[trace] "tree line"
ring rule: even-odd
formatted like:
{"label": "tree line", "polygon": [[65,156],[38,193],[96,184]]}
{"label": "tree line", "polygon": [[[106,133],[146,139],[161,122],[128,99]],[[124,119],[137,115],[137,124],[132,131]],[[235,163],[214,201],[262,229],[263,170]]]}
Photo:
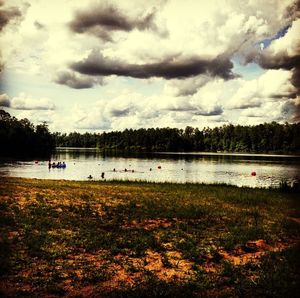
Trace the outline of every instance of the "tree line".
{"label": "tree line", "polygon": [[53,135],[49,131],[46,123],[34,126],[28,119],[23,119],[19,120],[3,110],[0,110],[0,141],[1,139],[0,154],[2,156],[45,156],[50,154],[55,147],[55,140]]}
{"label": "tree line", "polygon": [[98,133],[83,133],[73,132],[68,134],[56,132],[51,134],[48,129],[45,123],[35,126],[27,119],[18,120],[5,111],[0,109],[0,135],[1,141],[0,154],[10,156],[18,155],[31,156],[42,156],[49,155],[55,147],[80,147],[84,148],[93,147],[105,150],[142,151],[152,152],[155,151],[184,151],[189,152],[193,151],[222,152],[242,152],[265,153],[271,152],[282,153],[300,153],[300,123],[290,124],[289,123],[281,124],[274,122],[261,124],[253,126],[230,125],[224,125],[220,127],[199,129],[188,126],[184,129],[170,128],[126,129],[123,131],[117,131]]}
{"label": "tree line", "polygon": [[108,149],[138,151],[203,151],[218,152],[216,151],[229,152],[242,152],[265,153],[269,152],[286,153],[300,153],[300,123],[292,124],[287,123],[283,124],[273,122],[250,126],[233,125],[231,124],[213,128],[205,128],[202,130],[188,126],[184,129],[170,128],[126,129],[123,131],[117,131],[98,133],[87,133],[81,134],[77,132],[73,132],[68,134],[54,133],[55,145],[59,147],[96,147],[100,149]]}

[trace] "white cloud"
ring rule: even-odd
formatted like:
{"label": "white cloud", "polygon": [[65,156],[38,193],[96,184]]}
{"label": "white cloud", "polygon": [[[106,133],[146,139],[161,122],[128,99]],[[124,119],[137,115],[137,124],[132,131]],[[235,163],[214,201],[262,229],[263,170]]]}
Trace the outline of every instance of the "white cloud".
{"label": "white cloud", "polygon": [[145,97],[135,92],[129,92],[128,90],[124,90],[120,95],[110,100],[108,100],[106,105],[104,109],[104,113],[106,113],[110,118],[119,117],[132,116],[139,110],[140,110],[142,105],[145,104]]}
{"label": "white cloud", "polygon": [[209,77],[204,75],[200,75],[195,77],[183,79],[175,79],[167,81],[164,86],[164,93],[169,95],[172,96],[181,96],[192,95],[197,92],[197,90],[203,86],[208,82],[211,81]]}
{"label": "white cloud", "polygon": [[99,103],[91,109],[87,109],[78,105],[74,106],[71,112],[71,120],[73,124],[73,127],[77,129],[85,129],[92,130],[96,129],[101,130],[105,130],[110,128],[110,123],[103,113],[103,107],[104,106]]}
{"label": "white cloud", "polygon": [[263,103],[260,107],[243,110],[240,115],[239,120],[244,122],[248,124],[257,124],[263,122],[268,122],[275,121],[283,123],[287,122],[295,122],[299,121],[300,109],[300,97],[294,99],[290,99],[286,101],[279,102],[267,102]]}
{"label": "white cloud", "polygon": [[55,118],[55,116],[54,111],[48,110],[42,110],[37,113],[36,111],[30,110],[24,110],[16,113],[16,117],[19,119],[23,119],[26,118],[30,120],[34,125],[40,124],[45,122],[51,126]]}
{"label": "white cloud", "polygon": [[293,96],[296,92],[296,88],[291,84],[292,72],[283,70],[269,70],[261,76],[258,80],[258,87],[259,93],[261,97],[270,98],[280,98],[289,97]]}
{"label": "white cloud", "polygon": [[24,93],[20,93],[19,96],[13,97],[11,100],[10,108],[20,110],[54,110],[55,106],[53,102],[49,99],[45,98],[36,99],[31,96]]}
{"label": "white cloud", "polygon": [[243,80],[239,80],[240,87],[238,88],[236,92],[228,102],[227,107],[231,109],[244,109],[261,106],[262,103],[266,101],[283,99],[290,97],[294,97],[296,91],[295,87],[291,84],[292,73],[291,71],[283,70],[269,70],[256,79],[251,80],[247,81]]}

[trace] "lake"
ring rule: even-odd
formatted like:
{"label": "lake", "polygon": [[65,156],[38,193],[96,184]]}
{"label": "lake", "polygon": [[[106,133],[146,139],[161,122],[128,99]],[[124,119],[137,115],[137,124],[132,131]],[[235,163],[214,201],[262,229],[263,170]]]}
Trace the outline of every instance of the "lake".
{"label": "lake", "polygon": [[[51,157],[51,161],[64,161],[67,165],[65,169],[59,168],[48,168],[48,160],[23,160],[1,159],[0,164],[0,176],[9,176],[48,179],[87,180],[90,174],[93,180],[103,180],[100,175],[104,173],[105,180],[142,180],[156,182],[169,182],[184,183],[188,182],[213,183],[226,183],[239,186],[262,187],[277,186],[283,181],[291,183],[300,179],[300,156],[288,155],[246,154],[192,153],[135,153],[129,154],[103,153],[93,149],[60,148]],[[252,172],[256,172],[256,176],[251,176]]]}

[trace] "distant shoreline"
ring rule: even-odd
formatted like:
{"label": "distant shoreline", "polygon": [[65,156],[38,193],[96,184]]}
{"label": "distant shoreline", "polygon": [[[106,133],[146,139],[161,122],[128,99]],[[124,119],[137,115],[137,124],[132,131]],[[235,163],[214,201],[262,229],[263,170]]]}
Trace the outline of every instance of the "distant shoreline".
{"label": "distant shoreline", "polygon": [[77,151],[75,150],[82,151],[95,151],[104,152],[102,151],[111,152],[127,153],[138,154],[148,154],[171,155],[205,155],[210,156],[208,155],[217,156],[242,156],[275,157],[295,157],[300,158],[300,153],[294,153],[296,154],[288,153],[262,153],[240,152],[205,152],[201,151],[197,152],[180,152],[172,151],[168,152],[160,151],[147,151],[123,150],[109,149],[93,147],[56,147],[55,150],[60,151],[72,150]]}

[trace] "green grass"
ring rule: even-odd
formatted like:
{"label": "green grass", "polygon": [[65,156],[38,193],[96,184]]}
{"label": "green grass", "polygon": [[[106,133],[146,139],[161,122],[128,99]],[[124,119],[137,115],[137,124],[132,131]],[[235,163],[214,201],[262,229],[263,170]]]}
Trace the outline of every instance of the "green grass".
{"label": "green grass", "polygon": [[[300,202],[297,193],[266,189],[241,188],[224,185],[153,183],[120,181],[104,182],[57,181],[30,179],[6,178],[1,181],[0,190],[0,295],[17,297],[30,296],[57,296],[70,295],[76,297],[94,296],[105,297],[250,297],[257,295],[261,297],[292,297],[298,289],[299,269],[298,259],[300,232],[299,223],[290,218],[300,218]],[[222,255],[223,251],[236,256],[236,250],[245,248],[249,240],[265,240],[267,247],[262,255],[253,262],[248,262],[237,265]]]}

